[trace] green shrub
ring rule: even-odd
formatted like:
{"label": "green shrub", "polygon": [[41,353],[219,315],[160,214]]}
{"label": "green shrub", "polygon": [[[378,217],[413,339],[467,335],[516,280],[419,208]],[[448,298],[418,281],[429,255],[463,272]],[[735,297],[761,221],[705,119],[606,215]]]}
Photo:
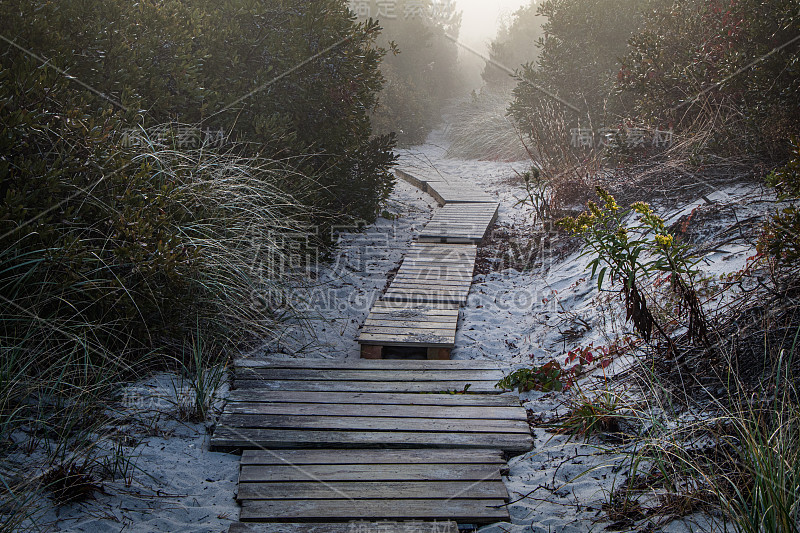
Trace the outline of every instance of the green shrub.
{"label": "green shrub", "polygon": [[[621,110],[626,108],[617,96],[615,88],[618,65],[617,58],[625,53],[628,39],[639,29],[644,12],[651,3],[647,0],[546,0],[538,5],[537,16],[547,18],[542,28],[544,35],[538,38],[538,60],[522,66],[518,73],[518,81],[509,113],[519,122],[523,131],[546,128],[550,125],[540,117],[542,107],[549,107],[554,95],[578,109],[573,109],[561,103],[554,103],[563,120],[573,127],[591,127],[612,126],[618,123]],[[531,39],[538,36],[540,30],[535,26],[528,30]],[[562,137],[561,142],[569,142],[569,137]]]}
{"label": "green shrub", "polygon": [[[203,130],[222,131],[244,157],[284,158],[300,173],[283,185],[286,191],[331,214],[374,220],[393,183],[391,172],[393,138],[389,135],[373,138],[369,118],[383,82],[379,67],[385,50],[375,44],[381,28],[374,20],[357,23],[342,0],[328,0],[317,2],[269,0],[255,3],[244,0],[223,3],[204,1],[189,4],[176,0],[132,4],[116,0],[99,4],[70,0],[59,3],[12,1],[0,6],[0,31],[18,44],[45,58],[104,96],[87,93],[98,106],[108,107],[109,100],[121,103],[125,110],[120,117],[127,128],[142,126],[146,128],[172,123],[199,125]],[[5,47],[3,63],[10,66],[25,55],[15,47]],[[314,176],[314,181],[298,179],[300,175]]]}
{"label": "green shrub", "polygon": [[768,253],[784,266],[795,266],[800,258],[800,210],[796,202],[800,199],[800,140],[796,139],[792,141],[793,151],[793,158],[786,166],[776,170],[768,176],[767,183],[778,191],[780,200],[791,203],[772,216],[766,225],[765,232],[759,243],[759,250],[763,253]]}
{"label": "green shrub", "polygon": [[621,87],[635,96],[635,114],[646,123],[665,126],[669,124],[689,135],[710,127],[710,134],[697,138],[702,147],[720,155],[741,155],[742,150],[781,158],[786,156],[785,139],[798,130],[800,115],[797,102],[800,97],[800,63],[797,56],[800,45],[796,38],[800,23],[796,2],[789,0],[766,2],[755,0],[719,1],[676,0],[659,5],[647,15],[643,30],[633,37],[618,74]]}
{"label": "green shrub", "polygon": [[294,175],[275,162],[209,152],[178,152],[165,145],[126,146],[120,133],[123,121],[109,109],[99,113],[56,72],[22,59],[0,73],[4,82],[0,87],[0,192],[0,307],[3,317],[0,328],[4,357],[17,362],[5,369],[17,383],[3,400],[5,414],[18,412],[18,402],[29,392],[24,383],[71,383],[90,386],[120,374],[134,374],[144,357],[158,349],[181,354],[180,346],[199,320],[214,345],[229,345],[274,333],[276,318],[253,304],[254,295],[283,290],[274,280],[286,279],[286,271],[254,272],[253,264],[267,249],[278,258],[292,245],[269,240],[272,232],[302,238],[309,211],[280,189],[281,181]]}

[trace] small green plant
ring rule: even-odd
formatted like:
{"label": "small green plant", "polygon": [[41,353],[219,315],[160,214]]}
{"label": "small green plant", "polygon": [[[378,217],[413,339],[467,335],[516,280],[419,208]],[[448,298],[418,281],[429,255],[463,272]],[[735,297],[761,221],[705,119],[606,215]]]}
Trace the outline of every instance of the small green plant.
{"label": "small green plant", "polygon": [[523,172],[521,176],[525,184],[527,197],[520,200],[518,204],[528,203],[534,208],[537,220],[543,223],[551,218],[551,198],[550,183],[542,175],[541,171],[537,167],[532,167],[531,170]]}
{"label": "small green plant", "polygon": [[[658,275],[666,275],[670,281],[671,288],[681,303],[680,309],[688,315],[688,335],[691,340],[707,343],[708,328],[706,319],[694,286],[694,279],[699,273],[694,267],[696,260],[690,253],[687,246],[679,244],[668,231],[663,220],[657,216],[648,204],[641,202],[634,203],[628,210],[620,209],[614,197],[604,189],[597,187],[596,192],[604,203],[602,207],[593,202],[588,203],[589,210],[574,218],[568,217],[558,223],[568,231],[583,238],[585,245],[584,255],[593,254],[594,258],[589,264],[593,276],[597,275],[597,288],[604,291],[604,282],[619,283],[627,311],[627,319],[633,322],[634,330],[646,341],[650,341],[654,327],[675,351],[675,347],[663,326],[657,322],[650,311],[643,287]],[[638,219],[633,225],[625,225],[629,215],[635,215]]]}
{"label": "small green plant", "polygon": [[778,362],[774,384],[774,399],[762,404],[740,401],[741,408],[727,417],[729,432],[721,437],[729,452],[727,460],[738,467],[731,474],[719,477],[715,485],[717,495],[730,519],[745,533],[797,533],[800,529],[800,407],[794,377],[791,371],[793,358],[800,333],[798,328],[791,350],[783,351]]}
{"label": "small green plant", "polygon": [[786,166],[776,170],[769,175],[767,179],[768,185],[776,189],[781,200],[791,203],[772,216],[766,226],[764,234],[759,242],[759,251],[771,255],[783,266],[796,266],[800,257],[800,208],[797,203],[800,198],[800,138],[793,138],[792,143],[792,158]]}
{"label": "small green plant", "polygon": [[608,390],[592,396],[586,394],[578,388],[578,396],[570,402],[571,408],[568,414],[553,426],[553,430],[557,433],[569,434],[571,437],[580,436],[587,439],[596,434],[609,433],[618,433],[620,429],[622,403],[617,395]]}
{"label": "small green plant", "polygon": [[595,365],[605,370],[612,361],[613,356],[625,351],[618,342],[608,346],[595,347],[592,343],[584,347],[576,347],[568,353],[563,365],[558,361],[552,360],[540,366],[518,369],[502,379],[495,386],[505,390],[517,390],[524,392],[535,390],[545,392],[555,391],[559,392],[567,390],[574,386],[578,378]]}
{"label": "small green plant", "polygon": [[[191,368],[183,367],[183,374],[189,378],[185,380],[181,380],[180,384],[173,383],[179,419],[193,422],[201,422],[206,420],[217,398],[217,393],[225,373],[225,365],[220,362],[214,362],[215,357],[212,350],[207,347],[198,324],[197,330],[190,343],[191,355]],[[185,394],[187,386],[189,394]]]}
{"label": "small green plant", "polygon": [[534,390],[543,392],[562,391],[569,387],[571,380],[571,375],[563,369],[559,362],[555,361],[551,361],[541,366],[530,368],[523,368],[515,371],[505,377],[496,384],[496,387],[505,390],[517,390],[521,392],[526,392]]}
{"label": "small green plant", "polygon": [[124,481],[126,487],[130,487],[133,482],[133,475],[136,468],[136,464],[135,457],[129,454],[125,447],[125,438],[121,437],[115,440],[110,454],[102,458],[99,462],[104,475],[113,480],[120,479]]}

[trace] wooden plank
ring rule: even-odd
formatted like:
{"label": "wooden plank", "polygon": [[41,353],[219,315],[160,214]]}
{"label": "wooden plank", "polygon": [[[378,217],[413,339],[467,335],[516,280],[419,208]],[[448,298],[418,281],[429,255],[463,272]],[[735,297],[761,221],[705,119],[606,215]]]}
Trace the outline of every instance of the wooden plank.
{"label": "wooden plank", "polygon": [[412,328],[427,329],[447,329],[454,333],[458,323],[458,316],[431,316],[417,317],[397,316],[385,313],[370,313],[364,324],[365,328],[376,326],[379,327],[394,326],[400,328],[406,328],[405,324],[410,324]]}
{"label": "wooden plank", "polygon": [[298,482],[240,483],[237,496],[237,500],[332,499],[389,499],[394,500],[432,498],[508,499],[508,495],[504,484],[500,481],[489,481],[477,483],[472,481],[437,481],[401,482],[380,480],[378,481],[344,482]]}
{"label": "wooden plank", "polygon": [[432,267],[408,266],[410,267],[400,269],[395,275],[394,279],[403,278],[441,280],[445,280],[450,279],[454,281],[471,283],[473,278],[471,270],[467,267],[455,269],[442,268],[438,266]]}
{"label": "wooden plank", "polygon": [[402,383],[398,382],[336,381],[314,382],[292,381],[246,380],[235,380],[235,386],[239,389],[261,390],[268,391],[272,390],[320,392],[384,392],[441,393],[451,391],[462,391],[466,384],[470,384],[469,393],[496,393],[495,382],[491,381],[446,381]]}
{"label": "wooden plank", "polygon": [[401,282],[396,285],[392,282],[383,298],[390,302],[394,296],[386,296],[391,293],[401,293],[406,292],[410,293],[417,292],[421,292],[428,295],[436,295],[440,294],[444,296],[453,297],[465,297],[471,288],[471,284],[447,285],[429,285],[421,283],[407,283]]}
{"label": "wooden plank", "polygon": [[453,320],[457,320],[459,315],[459,311],[436,311],[438,310],[424,311],[418,310],[411,308],[404,310],[400,308],[394,309],[390,309],[382,307],[373,307],[370,313],[370,317],[382,320],[387,319],[410,319],[432,321],[445,321],[449,322]]}
{"label": "wooden plank", "polygon": [[401,502],[390,500],[285,500],[280,501],[260,500],[243,502],[240,519],[244,522],[255,521],[304,520],[344,520],[377,519],[406,520],[410,519],[429,520],[451,519],[458,522],[479,523],[491,523],[510,519],[503,499],[444,499],[440,500],[426,499],[424,500],[405,500]]}
{"label": "wooden plank", "polygon": [[405,169],[399,169],[395,168],[395,175],[399,178],[411,184],[424,192],[427,183],[434,182],[447,181],[447,178],[433,170]]}
{"label": "wooden plank", "polygon": [[454,321],[449,327],[431,328],[423,328],[415,326],[407,327],[402,328],[390,325],[383,326],[377,325],[366,326],[362,328],[362,335],[380,335],[385,334],[390,335],[417,336],[421,337],[432,336],[436,336],[444,338],[454,337],[456,332],[456,322]]}
{"label": "wooden plank", "polygon": [[434,329],[438,329],[447,326],[451,326],[455,329],[457,322],[457,318],[443,317],[439,318],[435,317],[429,317],[435,320],[441,321],[434,321],[428,320],[423,322],[419,321],[414,322],[379,318],[373,318],[377,316],[373,314],[364,322],[364,329],[366,330],[373,326],[378,326],[398,328]]}
{"label": "wooden plank", "polygon": [[473,266],[476,260],[475,258],[459,258],[457,259],[445,258],[423,257],[419,256],[404,259],[400,269],[414,267],[420,268],[427,267],[437,267],[455,271],[468,270]]}
{"label": "wooden plank", "polygon": [[414,347],[425,348],[442,348],[451,349],[455,347],[455,338],[432,338],[420,335],[414,336],[396,336],[388,337],[384,335],[376,335],[369,333],[362,333],[357,340],[358,344],[387,347],[406,347],[410,348]]}
{"label": "wooden plank", "polygon": [[414,276],[424,278],[449,278],[459,280],[465,280],[472,281],[472,276],[470,271],[464,268],[460,269],[453,269],[443,268],[439,266],[429,267],[410,266],[401,270],[402,272],[398,271],[395,277],[402,276]]}
{"label": "wooden plank", "polygon": [[417,306],[409,306],[406,304],[400,304],[384,300],[379,300],[375,302],[374,307],[378,308],[397,309],[443,310],[459,310],[459,307],[453,304],[420,304]]}
{"label": "wooden plank", "polygon": [[391,284],[392,287],[404,286],[421,287],[440,287],[446,289],[468,289],[471,287],[472,283],[471,279],[466,281],[462,280],[430,279],[423,279],[411,276],[402,276],[393,280]]}
{"label": "wooden plank", "polygon": [[326,464],[432,464],[453,463],[468,464],[472,463],[485,464],[505,464],[500,450],[489,450],[485,449],[469,450],[422,449],[406,450],[394,450],[367,449],[363,450],[281,450],[276,452],[260,450],[243,450],[241,458],[241,465],[263,465],[284,464],[303,465]]}
{"label": "wooden plank", "polygon": [[449,301],[462,303],[466,302],[471,286],[460,286],[444,287],[432,285],[410,284],[401,283],[396,286],[393,284],[383,296],[390,299],[409,299],[402,296],[405,295],[420,295],[419,301]]}
{"label": "wooden plank", "polygon": [[383,347],[375,345],[361,345],[360,350],[360,355],[362,359],[373,360],[379,360],[383,358]]}
{"label": "wooden plank", "polygon": [[360,416],[340,416],[342,417],[250,414],[224,413],[220,418],[219,423],[226,426],[240,428],[253,428],[299,430],[376,431],[399,431],[449,433],[517,433],[530,434],[530,428],[526,420],[448,419],[418,418],[401,418],[393,419],[382,417]]}
{"label": "wooden plank", "polygon": [[527,421],[525,410],[518,407],[480,407],[458,406],[443,407],[439,406],[342,404],[294,403],[266,403],[242,402],[226,406],[226,413],[237,414],[311,416],[329,417],[334,416],[363,416],[395,418],[466,419],[484,419],[497,420],[506,419]]}
{"label": "wooden plank", "polygon": [[453,245],[441,244],[421,243],[417,242],[410,247],[404,258],[409,259],[421,258],[436,259],[467,260],[473,259],[477,254],[477,245]]}
{"label": "wooden plank", "polygon": [[302,482],[343,482],[382,481],[501,481],[500,467],[496,464],[454,464],[389,464],[311,465],[243,465],[240,470],[239,483],[266,482],[287,482],[291,481]]}
{"label": "wooden plank", "polygon": [[384,297],[395,301],[399,301],[425,303],[455,303],[464,304],[468,298],[468,293],[465,292],[457,293],[445,291],[425,290],[418,290],[402,288],[398,288],[387,291]]}
{"label": "wooden plank", "polygon": [[455,339],[456,328],[454,328],[442,334],[439,333],[440,330],[405,330],[401,329],[388,331],[384,330],[375,332],[368,330],[362,330],[357,340],[363,344],[374,344],[378,341],[382,340],[387,342],[416,344],[421,346],[442,347],[454,347],[453,343]]}
{"label": "wooden plank", "polygon": [[[512,393],[501,393],[500,389],[496,389],[496,394],[490,395],[463,395],[441,394],[341,392],[276,391],[232,390],[227,397],[228,405],[237,402],[281,403],[349,404],[354,405],[368,404],[378,407],[383,405],[394,406],[409,405],[424,406],[438,406],[442,407],[453,406],[520,407],[520,401],[517,395]],[[390,363],[402,364],[407,361],[397,360]],[[441,361],[429,361],[435,363]]]}
{"label": "wooden plank", "polygon": [[460,279],[456,278],[435,277],[420,275],[410,275],[406,273],[396,278],[392,281],[391,285],[406,284],[404,285],[413,284],[431,286],[466,288],[470,288],[472,284],[472,277],[465,277]]}
{"label": "wooden plank", "polygon": [[468,381],[473,380],[497,382],[505,377],[505,373],[500,370],[462,370],[458,369],[448,370],[376,370],[358,369],[354,370],[346,369],[293,369],[273,368],[271,369],[239,369],[236,373],[236,379],[287,380],[344,381],[373,381],[396,382],[443,381]]}
{"label": "wooden plank", "polygon": [[[465,262],[469,262],[474,260],[476,256],[476,250],[471,248],[476,245],[449,245],[454,246],[465,247],[461,249],[454,249],[437,251],[433,250],[422,250],[412,248],[404,257],[405,261],[423,260],[434,261]],[[423,244],[430,244],[428,243],[420,243]]]}
{"label": "wooden plank", "polygon": [[388,342],[416,344],[422,346],[428,345],[432,347],[448,347],[452,348],[451,344],[454,342],[456,330],[455,327],[442,333],[443,330],[408,330],[400,329],[394,330],[390,328],[385,328],[374,331],[368,329],[361,332],[357,341],[363,343],[375,344],[375,341],[384,340]]}
{"label": "wooden plank", "polygon": [[470,359],[438,362],[420,361],[365,361],[355,358],[341,359],[308,358],[289,360],[272,360],[260,358],[239,358],[234,361],[234,367],[282,368],[330,369],[371,370],[407,370],[411,371],[422,370],[487,370],[511,368],[507,363],[499,361]]}
{"label": "wooden plank", "polygon": [[517,455],[530,451],[533,446],[533,440],[530,434],[508,433],[479,433],[473,434],[461,433],[393,432],[273,430],[267,429],[241,429],[218,425],[211,440],[211,447],[216,450],[227,450],[245,448],[280,449],[341,448],[352,448],[356,447],[399,448],[422,447],[427,448],[484,448],[500,449],[505,452]]}
{"label": "wooden plank", "polygon": [[368,344],[374,346],[404,346],[408,347],[417,346],[421,348],[455,348],[456,336],[456,330],[454,327],[451,332],[444,335],[437,334],[437,330],[428,330],[424,329],[414,330],[388,330],[384,328],[376,330],[362,329],[356,341],[361,344]]}
{"label": "wooden plank", "polygon": [[[454,254],[415,254],[413,255],[408,255],[403,258],[403,264],[408,265],[415,263],[425,262],[437,264],[443,266],[449,266],[473,263],[477,256],[473,257],[470,255],[464,254],[460,255]],[[456,246],[474,246],[471,244],[462,244]]]}
{"label": "wooden plank", "polygon": [[457,523],[450,521],[424,522],[416,521],[393,522],[385,521],[376,522],[357,521],[351,522],[321,524],[309,523],[302,524],[294,523],[247,523],[237,522],[230,525],[229,533],[356,533],[361,532],[378,533],[460,533]]}

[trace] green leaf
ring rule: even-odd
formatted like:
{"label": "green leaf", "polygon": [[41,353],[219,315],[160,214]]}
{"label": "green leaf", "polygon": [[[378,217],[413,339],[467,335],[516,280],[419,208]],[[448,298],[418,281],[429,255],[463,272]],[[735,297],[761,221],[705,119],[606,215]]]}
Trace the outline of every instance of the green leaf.
{"label": "green leaf", "polygon": [[598,280],[598,288],[602,290],[602,284],[608,267],[604,267],[601,271]]}

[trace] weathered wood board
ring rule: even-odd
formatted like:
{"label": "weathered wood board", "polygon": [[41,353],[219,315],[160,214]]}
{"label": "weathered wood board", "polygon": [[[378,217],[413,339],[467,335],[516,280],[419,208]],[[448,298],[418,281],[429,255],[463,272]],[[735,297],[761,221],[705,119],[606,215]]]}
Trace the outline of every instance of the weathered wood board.
{"label": "weathered wood board", "polygon": [[411,247],[392,282],[383,297],[383,301],[396,302],[407,302],[425,304],[465,304],[470,291],[477,253],[477,246],[471,245],[449,244],[415,243]]}
{"label": "weathered wood board", "polygon": [[452,349],[455,345],[455,337],[458,320],[458,303],[419,303],[414,301],[404,302],[388,301],[380,300],[374,305],[359,335],[358,342],[362,345],[382,347],[391,346]]}
{"label": "weathered wood board", "polygon": [[[501,369],[491,362],[455,361],[381,361],[353,360],[353,367],[345,360],[337,368],[334,362],[323,360],[250,363],[236,368],[232,391],[211,441],[212,447],[221,449],[384,448],[489,448],[519,454],[531,448],[532,440],[526,414],[515,395],[503,394],[494,385],[511,369]],[[453,394],[466,391],[472,394]]]}
{"label": "weathered wood board", "polygon": [[475,185],[461,178],[445,174],[432,169],[403,168],[395,170],[396,177],[400,178],[432,196],[441,207],[453,203],[496,203],[497,200]]}
{"label": "weathered wood board", "polygon": [[[290,451],[256,450],[243,452],[237,498],[242,504],[241,521],[246,522],[348,520],[425,520],[448,523],[452,521],[480,524],[509,519],[506,507],[508,493],[501,479],[504,464],[499,450],[459,450],[457,454],[450,450],[300,450]],[[327,457],[337,458],[333,464],[320,461]]]}
{"label": "weathered wood board", "polygon": [[267,524],[251,523],[247,524],[239,522],[231,524],[228,533],[460,533],[457,523],[450,521],[424,522],[416,521],[393,522],[385,521],[372,522],[360,521],[352,522],[323,524],[303,523],[273,523]]}
{"label": "weathered wood board", "polygon": [[488,233],[489,229],[496,219],[499,207],[498,203],[467,203],[463,204],[449,204],[440,209],[426,226],[418,238],[419,242],[429,243],[480,244],[485,238]]}
{"label": "weathered wood board", "polygon": [[435,199],[440,206],[445,206],[449,204],[476,203],[497,203],[497,199],[491,196],[481,189],[463,180],[461,181],[435,182],[426,183],[427,192]]}
{"label": "weathered wood board", "polygon": [[432,169],[415,169],[408,168],[404,169],[395,169],[395,175],[399,178],[409,183],[415,187],[426,193],[429,193],[428,187],[428,183],[447,182],[448,178]]}

